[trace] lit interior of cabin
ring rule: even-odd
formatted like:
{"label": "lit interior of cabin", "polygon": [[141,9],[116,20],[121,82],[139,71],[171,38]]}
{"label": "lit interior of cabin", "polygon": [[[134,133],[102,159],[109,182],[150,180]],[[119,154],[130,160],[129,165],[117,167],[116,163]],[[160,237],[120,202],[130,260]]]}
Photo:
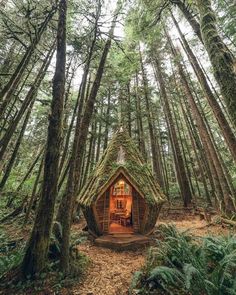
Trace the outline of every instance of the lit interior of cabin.
{"label": "lit interior of cabin", "polygon": [[132,233],[133,231],[132,218],[132,187],[123,179],[119,179],[110,189],[110,221],[109,232],[112,233]]}

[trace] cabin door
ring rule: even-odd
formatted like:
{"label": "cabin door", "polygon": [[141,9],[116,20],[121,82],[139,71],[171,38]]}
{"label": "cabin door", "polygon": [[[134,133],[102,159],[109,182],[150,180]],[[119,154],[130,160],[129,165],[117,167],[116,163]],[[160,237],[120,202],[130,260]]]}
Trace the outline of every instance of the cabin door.
{"label": "cabin door", "polygon": [[109,233],[133,233],[134,231],[133,227],[132,208],[133,204],[132,191],[132,187],[124,180],[126,179],[120,178],[110,189],[110,208],[109,210],[110,214]]}

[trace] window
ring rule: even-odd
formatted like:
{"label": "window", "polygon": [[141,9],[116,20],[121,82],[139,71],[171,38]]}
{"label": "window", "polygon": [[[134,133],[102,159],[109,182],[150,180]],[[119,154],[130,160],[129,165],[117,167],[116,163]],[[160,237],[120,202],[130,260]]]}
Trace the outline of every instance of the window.
{"label": "window", "polygon": [[124,201],[120,200],[116,200],[116,208],[119,209],[124,209]]}
{"label": "window", "polygon": [[122,179],[118,181],[114,186],[114,190],[113,195],[119,196],[130,195],[131,191],[130,193],[130,186]]}

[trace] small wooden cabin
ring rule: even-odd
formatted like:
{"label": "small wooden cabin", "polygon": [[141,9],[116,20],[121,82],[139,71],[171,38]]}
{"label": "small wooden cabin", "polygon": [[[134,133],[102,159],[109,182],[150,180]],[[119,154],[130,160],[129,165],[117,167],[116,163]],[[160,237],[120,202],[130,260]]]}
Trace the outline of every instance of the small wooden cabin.
{"label": "small wooden cabin", "polygon": [[89,232],[95,237],[113,234],[147,235],[151,233],[155,225],[162,205],[165,201],[165,197],[147,165],[143,159],[135,144],[129,136],[127,132],[122,129],[115,133],[103,155],[89,179],[79,194],[78,201],[81,206],[87,222]]}

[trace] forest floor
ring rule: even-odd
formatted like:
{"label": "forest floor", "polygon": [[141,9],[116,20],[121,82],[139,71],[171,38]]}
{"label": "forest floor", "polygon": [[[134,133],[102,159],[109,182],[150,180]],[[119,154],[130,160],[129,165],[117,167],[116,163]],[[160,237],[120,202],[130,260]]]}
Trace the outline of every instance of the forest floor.
{"label": "forest floor", "polygon": [[[64,289],[60,294],[67,295],[124,295],[128,294],[129,288],[134,272],[139,270],[144,264],[147,251],[147,248],[134,251],[127,251],[119,252],[112,250],[95,246],[92,242],[88,241],[87,242],[78,246],[79,251],[83,253],[89,257],[91,262],[87,270],[81,279],[80,283],[69,290]],[[197,236],[216,235],[227,235],[230,231],[230,229],[220,224],[209,224],[204,220],[200,220],[199,216],[195,216],[186,214],[180,214],[172,215],[170,216],[159,218],[156,228],[161,224],[173,224],[181,231],[189,230],[192,234]],[[75,226],[73,230],[77,230]]]}
{"label": "forest floor", "polygon": [[[0,294],[49,295],[55,294],[62,295],[122,295],[129,294],[128,291],[134,272],[138,271],[144,264],[147,251],[147,248],[131,251],[123,251],[119,252],[114,250],[98,247],[93,244],[93,242],[88,239],[78,246],[79,253],[85,254],[89,259],[89,263],[85,271],[82,275],[79,280],[74,280],[72,284],[57,291],[52,291],[50,280],[41,292],[39,291],[27,289],[26,291],[17,291],[11,292],[8,288],[5,293],[0,290]],[[189,230],[192,234],[197,236],[214,235],[227,235],[231,230],[230,228],[221,224],[213,223],[208,224],[205,220],[200,220],[199,215],[191,215],[187,213],[182,214],[172,214],[160,217],[157,224],[156,229],[157,231],[160,224],[173,224],[181,231]],[[29,228],[22,231],[20,228],[16,229],[12,224],[8,224],[5,228],[9,237],[14,238],[13,236],[22,237],[26,240],[29,233]],[[72,233],[83,233],[82,230],[85,224],[84,220],[79,222],[79,223],[73,226]]]}

